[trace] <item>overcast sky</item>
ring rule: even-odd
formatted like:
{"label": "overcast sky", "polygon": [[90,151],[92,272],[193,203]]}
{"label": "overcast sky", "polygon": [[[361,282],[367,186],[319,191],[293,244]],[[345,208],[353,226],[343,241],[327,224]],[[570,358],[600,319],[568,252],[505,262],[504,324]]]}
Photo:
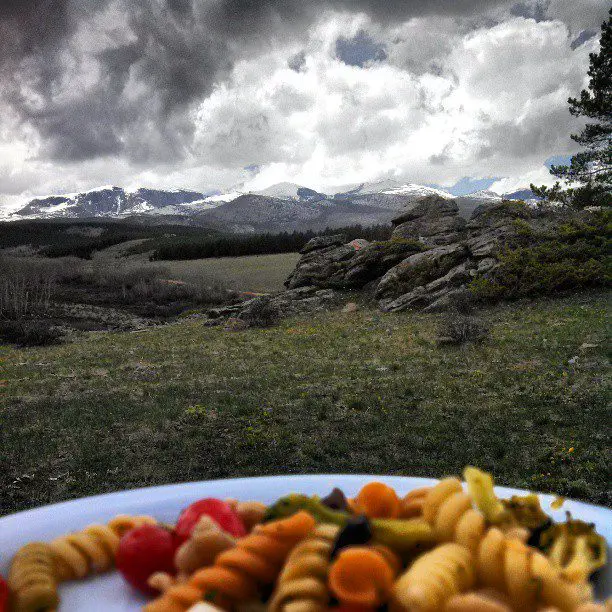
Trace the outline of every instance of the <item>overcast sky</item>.
{"label": "overcast sky", "polygon": [[587,84],[588,53],[597,50],[601,22],[606,18],[609,2],[598,0],[222,0],[0,0],[0,205],[13,206],[32,196],[91,188],[103,184],[221,190],[240,184],[255,190],[285,180],[316,188],[393,177],[429,185],[489,185],[499,192],[549,180],[545,160],[575,151],[568,135],[581,127],[567,110],[567,96],[576,95]]}

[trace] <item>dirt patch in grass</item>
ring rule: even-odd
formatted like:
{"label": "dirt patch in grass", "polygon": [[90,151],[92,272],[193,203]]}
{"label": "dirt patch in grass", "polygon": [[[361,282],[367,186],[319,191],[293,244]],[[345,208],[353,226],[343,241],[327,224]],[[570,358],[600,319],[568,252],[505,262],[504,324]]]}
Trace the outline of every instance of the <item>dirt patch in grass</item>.
{"label": "dirt patch in grass", "polygon": [[435,476],[457,473],[468,463],[494,472],[500,484],[550,491],[599,503],[610,503],[606,434],[608,374],[605,352],[606,295],[590,293],[558,299],[540,299],[491,308],[482,314],[492,333],[484,342],[455,347],[437,345],[438,316],[411,313],[385,314],[364,309],[350,315],[337,312],[283,321],[279,327],[228,334],[193,320],[133,333],[89,334],[71,345],[23,350],[0,347],[0,379],[8,381],[0,390],[0,514],[78,496],[139,486],[209,478],[285,473],[363,472]]}

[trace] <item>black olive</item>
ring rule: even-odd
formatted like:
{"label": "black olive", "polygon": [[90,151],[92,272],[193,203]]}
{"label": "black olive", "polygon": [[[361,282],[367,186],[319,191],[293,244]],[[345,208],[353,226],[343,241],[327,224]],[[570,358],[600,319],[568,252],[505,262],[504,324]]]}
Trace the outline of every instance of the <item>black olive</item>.
{"label": "black olive", "polygon": [[331,509],[341,511],[348,511],[348,505],[347,500],[343,492],[338,488],[334,488],[327,496],[321,499],[321,503]]}
{"label": "black olive", "polygon": [[527,542],[528,545],[533,547],[540,548],[540,540],[543,533],[547,530],[553,526],[553,521],[549,518],[548,520],[536,528],[531,530],[531,534]]}
{"label": "black olive", "polygon": [[349,518],[347,523],[338,536],[332,550],[331,557],[333,559],[341,549],[351,546],[358,546],[368,543],[372,537],[372,530],[368,518],[364,515]]}

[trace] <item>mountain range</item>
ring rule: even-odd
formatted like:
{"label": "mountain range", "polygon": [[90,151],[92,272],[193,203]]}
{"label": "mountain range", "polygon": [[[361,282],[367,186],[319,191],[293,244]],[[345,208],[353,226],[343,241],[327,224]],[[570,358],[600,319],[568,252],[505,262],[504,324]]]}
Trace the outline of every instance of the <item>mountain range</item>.
{"label": "mountain range", "polygon": [[[168,190],[141,188],[130,190],[114,186],[106,186],[78,193],[45,196],[32,199],[22,208],[10,216],[9,220],[28,219],[88,219],[95,218],[124,219],[151,224],[180,224],[209,227],[242,233],[272,231],[314,230],[360,224],[365,226],[390,222],[397,213],[424,196],[431,195],[452,199],[453,195],[436,188],[390,180],[329,188],[326,193],[291,183],[278,183],[260,191],[209,194],[188,190]],[[530,199],[534,197],[529,189],[501,195],[491,191],[484,190],[456,198],[461,215],[468,216],[479,204],[507,199]]]}

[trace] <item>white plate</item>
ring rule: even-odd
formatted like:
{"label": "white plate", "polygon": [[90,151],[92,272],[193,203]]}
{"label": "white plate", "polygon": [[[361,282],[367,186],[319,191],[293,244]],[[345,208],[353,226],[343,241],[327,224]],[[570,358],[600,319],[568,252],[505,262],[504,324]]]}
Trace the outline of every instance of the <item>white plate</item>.
{"label": "white plate", "polygon": [[[283,476],[219,480],[154,487],[96,496],[43,507],[0,518],[0,573],[6,575],[11,557],[20,546],[31,541],[48,540],[62,534],[82,528],[94,522],[104,522],[121,513],[136,514],[150,514],[162,521],[173,523],[182,508],[202,497],[231,497],[243,500],[259,500],[267,504],[290,492],[325,495],[334,487],[339,487],[349,496],[354,495],[364,483],[374,480],[384,481],[403,495],[414,488],[436,483],[434,479],[364,475],[313,475],[309,476]],[[145,600],[127,586],[116,572],[81,581],[63,584],[60,588],[61,605],[58,612],[88,611],[124,612],[138,610]],[[541,495],[543,509],[558,520],[564,520],[565,511],[571,511],[573,516],[595,524],[599,533],[612,543],[612,511],[605,508],[568,500],[560,511],[551,511],[550,506],[553,496]],[[609,595],[612,590],[612,571],[609,565],[596,582],[599,596]],[[526,492],[498,486],[498,496],[503,497]]]}

